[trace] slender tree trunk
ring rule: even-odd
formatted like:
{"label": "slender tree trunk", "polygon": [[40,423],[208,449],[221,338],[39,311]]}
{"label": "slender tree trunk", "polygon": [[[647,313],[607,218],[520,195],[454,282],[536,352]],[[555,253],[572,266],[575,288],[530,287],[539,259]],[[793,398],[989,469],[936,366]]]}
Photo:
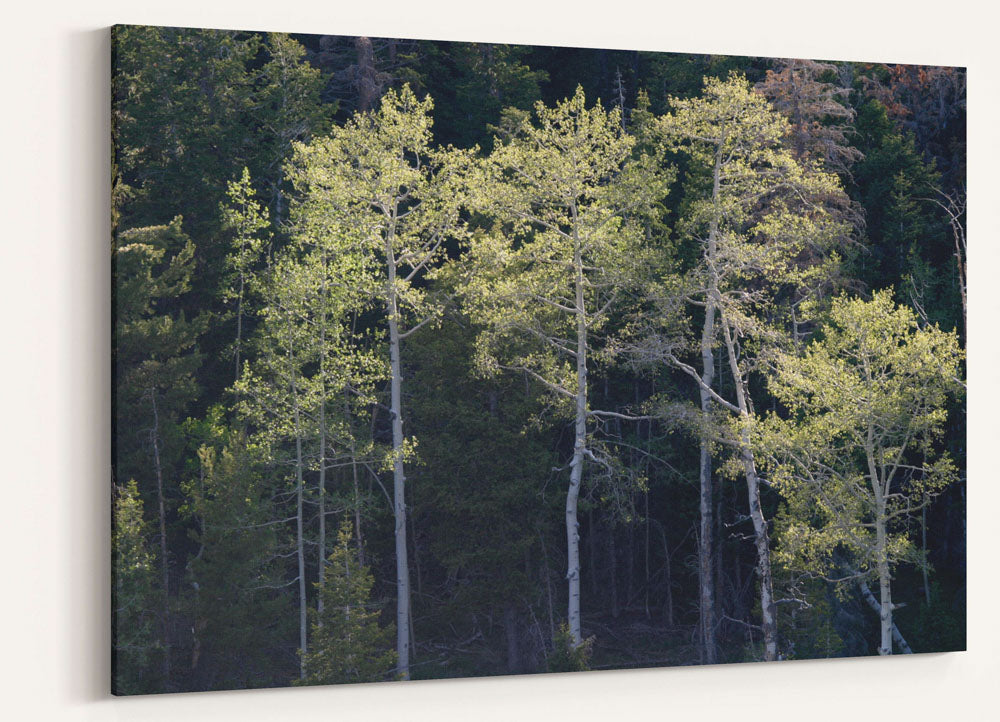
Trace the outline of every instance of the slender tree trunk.
{"label": "slender tree trunk", "polygon": [[390,388],[393,442],[395,542],[397,578],[397,641],[398,671],[403,679],[409,679],[410,637],[410,617],[409,613],[410,593],[407,546],[404,462],[403,458],[404,442],[401,408],[401,384],[400,337],[396,290],[396,267],[392,247],[392,236],[390,235],[387,244],[388,283],[387,287],[388,305],[388,321],[390,342],[391,384]]}
{"label": "slender tree trunk", "polygon": [[[319,458],[318,505],[319,523],[317,580],[320,589],[324,588],[326,561],[326,510],[325,506],[326,486],[326,380],[325,371],[326,341],[326,272],[324,259],[324,278],[321,291],[320,332],[319,347],[320,357],[319,376],[321,386],[319,416]],[[317,623],[321,625],[324,609],[323,594],[317,594]]]}
{"label": "slender tree trunk", "polygon": [[968,337],[967,330],[967,248],[965,229],[960,219],[964,211],[964,201],[960,204],[946,194],[947,205],[938,201],[939,205],[945,209],[949,216],[956,248],[955,256],[957,264],[958,276],[958,284],[962,303],[963,315],[963,335],[967,342]]}
{"label": "slender tree trunk", "polygon": [[357,53],[356,74],[355,82],[358,94],[358,109],[361,113],[371,109],[378,97],[378,88],[372,43],[369,37],[359,37],[354,41]]}
{"label": "slender tree trunk", "polygon": [[[702,432],[700,442],[699,481],[699,500],[700,522],[698,540],[699,598],[699,622],[703,664],[713,664],[717,662],[716,626],[715,611],[716,607],[713,574],[713,492],[711,443],[706,430]],[[701,410],[707,424],[707,416],[711,408],[712,402],[708,389],[712,387],[715,373],[713,347],[715,339],[716,304],[714,294],[708,293],[705,300],[705,314],[700,343],[702,367],[702,385],[699,389]],[[713,269],[717,250],[718,218],[711,223],[706,254],[709,265]],[[716,152],[713,176],[713,204],[718,207],[722,155],[721,146]]]}
{"label": "slender tree trunk", "polygon": [[649,607],[650,577],[650,530],[649,507],[649,493],[648,489],[643,492],[644,504],[644,606],[646,618],[650,620],[651,616]]}
{"label": "slender tree trunk", "polygon": [[351,465],[353,488],[353,505],[355,529],[355,536],[359,566],[364,566],[363,542],[362,538],[361,509],[356,442],[350,409],[349,392],[345,390],[344,411],[344,418],[348,420],[349,425],[349,435],[351,459]]}
{"label": "slender tree trunk", "polygon": [[543,568],[545,581],[548,617],[550,630],[550,638],[555,638],[555,618],[551,579],[551,573],[543,529],[538,529],[543,561]]}
{"label": "slender tree trunk", "polygon": [[617,619],[620,613],[619,603],[618,582],[618,556],[615,535],[615,529],[612,525],[608,530],[608,548],[610,579],[611,603],[611,609],[612,617]]}
{"label": "slender tree trunk", "polygon": [[757,572],[760,586],[765,662],[778,660],[777,643],[777,623],[771,569],[768,531],[760,500],[760,482],[756,470],[754,457],[750,446],[749,405],[742,375],[737,358],[732,334],[727,319],[722,317],[722,326],[729,362],[730,370],[735,387],[738,407],[744,424],[741,434],[740,455],[747,483],[750,514],[754,528],[755,544],[757,555]]}
{"label": "slender tree trunk", "polygon": [[154,461],[157,484],[158,518],[159,523],[161,568],[162,599],[161,620],[164,649],[162,667],[165,685],[169,688],[171,672],[171,661],[169,597],[169,569],[166,530],[165,498],[160,450],[160,439],[158,409],[156,401],[156,389],[150,389],[150,396],[154,422],[151,437],[154,454]]}
{"label": "slender tree trunk", "polygon": [[306,677],[305,659],[308,651],[307,642],[307,613],[304,536],[304,520],[303,515],[304,505],[303,456],[300,412],[296,378],[292,353],[292,340],[290,336],[289,341],[288,357],[291,375],[291,389],[296,447],[296,548],[298,571],[300,656],[299,661],[301,679]]}
{"label": "slender tree trunk", "polygon": [[[700,628],[704,664],[716,664],[715,617],[715,594],[713,572],[713,509],[712,450],[707,434],[703,433],[700,441],[699,496],[700,520],[698,542],[699,595]],[[715,313],[713,304],[709,304],[706,310],[706,319],[702,339],[703,372],[701,381],[710,387],[713,381],[714,367],[711,339],[714,335],[712,319]],[[706,389],[700,391],[701,410],[707,417],[712,401]]]}
{"label": "slender tree trunk", "polygon": [[718,474],[713,477],[713,498],[714,502],[712,550],[713,563],[712,565],[714,601],[713,613],[716,624],[716,632],[715,637],[718,641],[718,632],[721,619],[726,610],[726,601],[724,597],[723,572],[724,548],[722,526],[724,499],[723,480]]}
{"label": "slender tree trunk", "polygon": [[575,404],[575,436],[569,488],[566,501],[566,528],[568,552],[568,620],[572,641],[575,647],[582,643],[580,593],[579,526],[577,514],[578,502],[583,476],[584,459],[586,447],[587,395],[587,326],[585,309],[581,245],[576,237],[574,254],[577,336],[577,364]]}
{"label": "slender tree trunk", "polygon": [[[881,605],[878,599],[875,598],[865,581],[862,578],[858,583],[862,596],[876,614],[881,614]],[[911,648],[899,631],[897,626],[894,621],[891,626],[892,638],[903,654],[912,654],[913,652]]]}
{"label": "slender tree trunk", "polygon": [[[410,539],[410,548],[412,548],[412,553],[416,575],[416,583],[415,587],[419,597],[422,593],[422,571],[420,559],[420,547],[417,540],[415,521],[415,515],[408,515]],[[415,507],[416,503],[411,488],[410,501],[410,505]],[[411,631],[411,641],[413,636]],[[412,613],[411,615],[411,624],[412,622]]]}
{"label": "slender tree trunk", "polygon": [[893,630],[890,572],[889,568],[886,509],[886,497],[888,493],[888,485],[884,483],[878,472],[878,464],[874,453],[875,443],[875,429],[869,424],[866,436],[865,448],[869,477],[875,503],[876,559],[876,570],[879,580],[879,589],[880,645],[878,651],[880,655],[889,655],[893,654],[892,641],[892,628]]}
{"label": "slender tree trunk", "polygon": [[925,597],[925,603],[928,608],[931,603],[931,597],[929,585],[929,581],[927,557],[927,520],[926,516],[927,502],[925,498],[925,502],[921,509],[921,536],[922,562],[921,566],[923,586]]}
{"label": "slender tree trunk", "polygon": [[635,578],[635,529],[634,524],[630,522],[627,527],[627,537],[628,541],[627,546],[626,565],[625,606],[626,612],[633,597],[632,596]]}
{"label": "slender tree trunk", "polygon": [[661,535],[664,549],[665,565],[666,591],[666,627],[671,630],[674,626],[674,609],[672,587],[671,554],[668,545],[665,531],[661,527]]}
{"label": "slender tree trunk", "polygon": [[594,510],[592,506],[587,512],[588,522],[588,544],[589,546],[588,563],[589,590],[592,597],[596,599],[598,595],[596,566],[597,562],[597,541],[598,537],[597,528],[594,518]]}
{"label": "slender tree trunk", "polygon": [[[242,322],[243,302],[245,286],[245,276],[241,269],[240,276],[237,310],[237,328],[235,344],[235,378],[238,382],[240,375],[240,365],[241,359],[240,357],[242,333]],[[241,256],[243,255],[243,251],[241,247]],[[241,264],[244,259],[241,258]]]}
{"label": "slender tree trunk", "polygon": [[[747,483],[750,509],[755,535],[755,544],[757,556],[757,571],[760,589],[765,652],[765,661],[774,661],[778,659],[777,644],[777,623],[771,570],[767,522],[764,518],[760,500],[760,487],[752,453],[746,446],[741,452]],[[744,439],[744,445],[748,443],[750,439]]]}
{"label": "slender tree trunk", "polygon": [[880,595],[879,601],[880,607],[879,612],[881,637],[879,651],[879,655],[889,655],[893,654],[892,641],[892,631],[893,627],[890,576],[888,557],[885,513],[880,502],[876,520],[877,567]]}

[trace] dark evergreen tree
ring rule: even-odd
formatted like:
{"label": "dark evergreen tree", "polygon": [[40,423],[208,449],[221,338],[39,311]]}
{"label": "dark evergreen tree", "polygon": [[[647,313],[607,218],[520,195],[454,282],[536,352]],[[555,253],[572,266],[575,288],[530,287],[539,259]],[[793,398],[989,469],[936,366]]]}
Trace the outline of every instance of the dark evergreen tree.
{"label": "dark evergreen tree", "polygon": [[322,585],[318,585],[318,593],[323,602],[323,612],[315,614],[311,628],[312,648],[305,656],[307,676],[296,684],[325,684],[384,681],[391,678],[396,662],[396,654],[393,648],[395,629],[391,623],[384,627],[379,626],[380,609],[370,600],[374,581],[369,570],[359,563],[351,543],[351,522],[345,519],[340,528],[338,542],[329,558],[328,573]]}

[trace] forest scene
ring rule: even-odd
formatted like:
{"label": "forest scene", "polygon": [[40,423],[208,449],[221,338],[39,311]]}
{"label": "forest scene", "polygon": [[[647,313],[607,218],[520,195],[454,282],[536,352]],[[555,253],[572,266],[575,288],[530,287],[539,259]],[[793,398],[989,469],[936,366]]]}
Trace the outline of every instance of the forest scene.
{"label": "forest scene", "polygon": [[939,652],[966,648],[966,72],[952,67],[116,25],[112,30],[112,692],[120,695]]}

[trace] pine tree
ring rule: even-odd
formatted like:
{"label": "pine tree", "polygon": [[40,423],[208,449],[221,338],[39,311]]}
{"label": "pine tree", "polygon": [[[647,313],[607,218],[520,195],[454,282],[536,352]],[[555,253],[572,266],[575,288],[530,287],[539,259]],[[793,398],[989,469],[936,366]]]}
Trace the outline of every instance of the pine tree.
{"label": "pine tree", "polygon": [[188,423],[189,433],[202,442],[198,450],[199,467],[197,477],[182,484],[185,500],[180,512],[195,525],[190,535],[199,548],[188,563],[186,605],[192,617],[193,639],[190,667],[194,676],[207,688],[219,689],[270,686],[281,682],[286,669],[281,660],[294,603],[283,576],[284,525],[277,524],[278,514],[274,502],[275,490],[269,483],[260,459],[262,450],[250,442],[243,433],[228,428],[219,407],[213,407],[204,421]]}
{"label": "pine tree", "polygon": [[178,216],[169,225],[128,230],[120,234],[113,255],[115,325],[114,330],[114,472],[117,478],[136,479],[141,496],[155,501],[160,572],[160,639],[163,646],[163,679],[170,684],[170,619],[171,559],[168,549],[168,517],[172,510],[171,492],[177,490],[183,447],[180,422],[198,391],[194,376],[202,360],[197,344],[209,321],[205,313],[189,321],[178,308],[192,284],[195,246],[182,229],[182,219]]}
{"label": "pine tree", "polygon": [[162,682],[154,665],[158,654],[163,654],[163,647],[158,641],[156,631],[157,606],[160,595],[156,587],[155,558],[148,547],[150,537],[143,514],[143,506],[135,480],[122,487],[115,487],[112,521],[112,573],[113,577],[112,622],[112,690],[115,695],[141,694],[156,691]]}
{"label": "pine tree", "polygon": [[843,87],[834,82],[838,69],[836,65],[804,59],[776,59],[774,69],[769,69],[764,80],[756,85],[756,89],[768,98],[774,107],[789,118],[789,143],[797,161],[802,162],[809,160],[817,161],[830,171],[847,174],[852,164],[861,158],[861,152],[848,141],[855,112],[849,104],[850,88]]}
{"label": "pine tree", "polygon": [[318,594],[323,601],[322,611],[315,614],[311,628],[312,646],[305,659],[305,666],[309,671],[304,680],[296,680],[294,684],[328,684],[383,681],[391,678],[396,664],[396,654],[392,648],[395,631],[392,624],[379,627],[380,609],[370,601],[374,581],[370,571],[359,563],[351,543],[351,523],[346,519],[340,527],[337,544],[328,559],[328,572],[322,584],[317,584]]}

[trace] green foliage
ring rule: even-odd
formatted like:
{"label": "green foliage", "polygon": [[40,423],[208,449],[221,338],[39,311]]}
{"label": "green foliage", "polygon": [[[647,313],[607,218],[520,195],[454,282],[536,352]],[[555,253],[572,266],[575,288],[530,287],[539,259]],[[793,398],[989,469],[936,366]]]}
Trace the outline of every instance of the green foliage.
{"label": "green foliage", "polygon": [[247,128],[238,121],[250,107],[253,82],[245,70],[259,52],[259,38],[226,31],[130,26],[116,26],[113,41],[115,63],[114,112],[117,158],[121,174],[134,193],[122,216],[126,226],[156,224],[183,212],[197,230],[212,226],[218,205],[225,191],[225,180],[247,161]]}
{"label": "green foliage", "polygon": [[[708,255],[707,264],[693,270],[691,282],[695,289],[706,288],[706,274],[716,274],[724,314],[743,331],[782,286],[797,288],[797,299],[827,284],[838,261],[834,253],[846,230],[825,204],[843,193],[837,177],[796,160],[783,141],[789,132],[789,122],[771,107],[761,95],[753,91],[744,77],[734,74],[724,81],[706,77],[703,94],[693,99],[671,99],[672,113],[660,119],[660,131],[667,146],[689,157],[692,188],[684,204],[684,215],[676,227],[682,237],[699,241]],[[717,189],[711,182],[716,174],[719,181]]]}
{"label": "green foliage", "polygon": [[941,178],[932,160],[925,160],[911,135],[898,130],[888,116],[885,107],[871,99],[858,110],[858,146],[866,157],[854,167],[854,182],[857,194],[866,211],[866,246],[852,259],[853,273],[870,288],[881,289],[895,285],[902,301],[909,301],[918,312],[926,313],[930,321],[951,329],[960,326],[960,301],[953,255],[955,250],[940,208],[934,201],[941,186]]}
{"label": "green foliage", "polygon": [[115,487],[112,521],[112,636],[112,690],[116,695],[140,694],[156,691],[161,681],[154,663],[158,661],[161,648],[156,636],[156,609],[160,596],[156,583],[155,560],[149,548],[149,532],[143,516],[143,506],[135,480],[131,480],[123,487]]}
{"label": "green foliage", "polygon": [[231,250],[226,260],[229,273],[221,282],[221,295],[226,302],[235,303],[236,333],[233,352],[237,378],[241,372],[240,353],[244,335],[243,325],[249,290],[253,287],[254,275],[258,270],[265,245],[270,239],[266,231],[270,224],[267,210],[257,202],[248,169],[244,168],[239,180],[229,183],[227,192],[228,204],[221,207],[223,228],[232,235]]}
{"label": "green foliage", "polygon": [[[113,41],[115,64],[114,107],[117,159],[122,178],[133,191],[123,217],[126,226],[153,224],[183,212],[197,235],[218,230],[217,208],[226,195],[226,182],[248,165],[252,176],[265,183],[276,203],[281,183],[280,167],[293,141],[305,139],[328,122],[334,109],[319,102],[324,81],[319,71],[308,64],[303,47],[287,35],[278,33],[265,35],[231,31],[131,26],[116,26]],[[221,248],[205,247],[211,264],[221,260]]]}
{"label": "green foliage", "polygon": [[235,338],[223,313],[233,287],[226,258],[232,247],[221,206],[227,203],[227,184],[247,168],[276,227],[287,215],[282,167],[293,141],[305,139],[331,119],[333,106],[321,104],[319,94],[326,80],[306,61],[303,47],[287,35],[156,27],[116,26],[112,32],[113,78],[112,116],[115,157],[116,230],[158,225],[183,213],[186,231],[198,244],[197,281],[176,307],[192,318],[205,310],[218,316],[201,337],[206,359],[195,378],[214,401],[234,378],[224,350]]}
{"label": "green foliage", "polygon": [[[871,301],[838,297],[816,338],[801,355],[781,354],[768,386],[790,413],[788,419],[772,414],[757,430],[758,449],[767,461],[771,482],[785,500],[786,509],[778,524],[779,547],[775,557],[792,568],[828,577],[842,576],[833,553],[839,549],[850,553],[856,571],[871,575],[881,559],[893,566],[902,561],[919,561],[908,534],[907,519],[956,478],[955,466],[948,455],[935,452],[947,416],[946,405],[949,395],[960,392],[959,365],[963,356],[954,333],[946,333],[935,327],[919,328],[912,310],[893,304],[890,291],[877,292]],[[879,524],[884,524],[888,535],[884,543],[876,538]]]}
{"label": "green foliage", "polygon": [[639,59],[643,66],[643,78],[641,87],[649,93],[652,110],[658,114],[668,112],[673,97],[688,98],[696,96],[703,89],[705,78],[724,80],[734,71],[749,74],[753,80],[755,74],[763,74],[763,69],[752,64],[754,59],[732,56],[677,53],[639,52]]}
{"label": "green foliage", "polygon": [[[933,199],[959,198],[963,102],[955,69],[853,67],[887,85],[862,78],[852,99],[882,98],[859,104],[854,124],[830,65],[733,57],[372,39],[121,26],[113,30],[114,440],[114,508],[114,687],[123,693],[281,684],[295,674],[296,602],[315,604],[307,683],[391,678],[393,628],[379,629],[374,601],[395,583],[392,506],[382,475],[396,459],[405,459],[418,676],[484,673],[587,669],[594,640],[575,646],[568,626],[549,639],[565,599],[564,500],[556,487],[572,440],[565,423],[581,387],[575,361],[583,339],[586,482],[579,525],[585,620],[622,643],[598,650],[605,663],[689,663],[697,579],[685,562],[695,549],[697,445],[679,442],[678,428],[712,439],[717,460],[745,433],[763,470],[764,515],[776,533],[776,596],[801,600],[776,607],[783,648],[796,658],[866,652],[873,621],[851,593],[815,577],[873,576],[879,559],[869,456],[884,487],[893,590],[908,603],[893,614],[915,651],[964,646],[963,494],[933,501],[964,469],[961,354],[949,333],[962,317],[947,215]],[[724,328],[732,332],[737,371],[716,374],[714,389],[727,400],[741,383],[750,402],[747,416],[693,413],[680,364],[699,352],[690,342],[711,295],[723,315],[710,342],[717,361]],[[317,593],[297,589],[319,576],[318,523],[321,499],[327,515],[358,509],[357,560],[341,534]],[[724,534],[713,555],[719,589],[745,588],[753,573],[745,538]],[[389,451],[389,319],[401,338],[403,442]],[[746,496],[717,477],[717,529],[743,518]],[[895,289],[916,316],[877,293],[871,307],[843,297],[829,310],[832,288]],[[836,178],[817,169],[819,159],[851,161],[859,154],[845,195]],[[723,658],[736,659],[748,626],[720,624]],[[940,570],[925,605],[914,570],[931,562]],[[926,503],[929,547],[925,556],[909,537]],[[597,409],[662,414],[637,424],[600,414]],[[868,230],[852,245],[851,202],[864,211]],[[725,612],[742,621],[761,615],[737,596]],[[156,516],[157,477],[163,480],[164,559]],[[751,87],[757,80],[792,118],[791,125]],[[641,365],[618,365],[625,348],[640,352]],[[303,533],[296,538],[296,492],[301,490]],[[745,659],[763,656],[751,632]],[[858,428],[878,431],[871,452]],[[301,577],[292,547],[305,549]]]}
{"label": "green foliage", "polygon": [[590,667],[594,637],[587,638],[575,646],[568,625],[564,622],[560,626],[553,639],[552,648],[547,661],[547,672],[565,672],[588,671]]}
{"label": "green foliage", "polygon": [[255,192],[252,186],[249,170],[244,168],[239,179],[228,184],[227,191],[227,203],[221,207],[223,226],[232,236],[232,248],[226,263],[236,278],[228,282],[223,290],[224,299],[235,300],[238,296],[235,287],[242,287],[259,261],[268,239],[264,232],[270,225],[269,212],[257,202]]}
{"label": "green foliage", "polygon": [[422,63],[431,69],[426,78],[427,90],[436,100],[437,108],[435,122],[439,142],[455,144],[460,147],[488,146],[491,140],[489,129],[498,123],[504,108],[529,109],[541,96],[541,87],[549,77],[547,71],[530,68],[526,61],[530,50],[522,46],[473,43],[426,43],[426,57]]}
{"label": "green foliage", "polygon": [[[317,439],[323,435],[343,448],[351,437],[341,412],[343,392],[347,391],[363,400],[371,399],[373,385],[385,376],[385,364],[376,356],[371,334],[353,331],[357,315],[369,307],[376,270],[344,226],[328,223],[306,203],[295,206],[290,244],[275,255],[268,268],[247,277],[245,293],[253,295],[256,326],[254,362],[244,364],[234,390],[239,395],[238,410],[261,435],[260,442],[280,452],[280,443],[305,438]],[[228,217],[240,230],[230,262],[236,274],[249,274],[263,241],[256,233],[263,227],[266,213],[253,201],[245,174],[241,182],[230,186],[234,204]]]}
{"label": "green foliage", "polygon": [[[532,423],[546,408],[537,385],[528,386],[511,375],[482,380],[471,364],[476,331],[463,318],[461,324],[446,321],[440,329],[415,335],[410,350],[413,371],[409,421],[422,437],[419,453],[423,464],[412,471],[414,524],[428,539],[426,557],[440,565],[449,581],[438,593],[441,602],[428,606],[415,599],[418,618],[471,626],[472,619],[501,615],[506,606],[537,597],[542,591],[536,571],[540,565],[539,534],[548,534],[559,517],[560,500],[555,493],[545,497],[545,484],[556,461],[554,433],[540,423]],[[503,578],[502,586],[491,583]]]}
{"label": "green foliage", "polygon": [[278,222],[285,219],[287,213],[282,165],[290,156],[294,142],[308,140],[315,134],[326,130],[336,110],[336,104],[323,104],[320,98],[326,81],[321,71],[307,61],[305,47],[284,33],[268,33],[262,44],[266,60],[257,73],[253,64],[247,71],[253,83],[253,93],[249,99],[250,116],[255,127],[261,130],[257,134],[258,142],[251,149],[250,159],[260,180],[267,189],[268,204]]}
{"label": "green foliage", "polygon": [[114,317],[115,469],[118,478],[136,479],[142,496],[149,499],[154,479],[152,435],[156,435],[161,448],[161,467],[168,479],[176,479],[182,465],[180,458],[183,447],[179,424],[198,391],[195,375],[201,363],[198,341],[209,323],[209,317],[204,313],[189,321],[178,308],[180,301],[190,289],[195,269],[195,246],[182,229],[182,219],[178,216],[169,225],[127,230],[121,233],[113,251],[114,295]]}
{"label": "green foliage", "polygon": [[311,628],[311,648],[305,656],[307,675],[304,680],[295,680],[292,684],[328,684],[383,681],[390,679],[396,662],[396,654],[392,647],[395,636],[395,625],[379,626],[379,608],[371,603],[371,593],[374,582],[370,571],[359,563],[351,543],[351,523],[345,520],[340,528],[337,545],[329,557],[324,584],[316,587],[323,602],[323,614],[314,616]]}
{"label": "green foliage", "polygon": [[776,570],[776,584],[794,598],[792,602],[778,606],[778,626],[783,642],[786,658],[793,659],[811,659],[843,656],[846,646],[834,623],[836,614],[836,600],[827,583],[816,579],[799,579],[793,574],[783,574],[781,570]]}
{"label": "green foliage", "polygon": [[213,407],[204,422],[189,422],[189,433],[201,443],[198,452],[200,464],[197,477],[181,484],[186,501],[180,512],[195,525],[190,535],[199,549],[188,565],[186,606],[191,616],[194,633],[192,664],[195,675],[211,669],[205,686],[218,689],[277,685],[285,671],[279,651],[288,637],[294,612],[288,586],[283,581],[279,556],[286,546],[282,528],[272,522],[278,516],[272,500],[274,492],[260,462],[260,450],[249,443],[244,435],[227,427],[220,407]]}
{"label": "green foliage", "polygon": [[913,630],[908,639],[916,652],[962,651],[966,649],[966,614],[964,592],[956,599],[950,599],[939,582],[931,582],[930,587],[930,604],[922,599],[914,612],[908,608],[898,611],[899,618],[907,623],[907,629]]}
{"label": "green foliage", "polygon": [[322,239],[337,238],[341,244],[341,254],[355,259],[350,288],[365,296],[358,310],[375,306],[400,322],[418,323],[438,315],[440,306],[429,297],[421,281],[445,255],[445,239],[461,240],[463,233],[459,213],[465,194],[471,154],[453,149],[439,149],[431,147],[431,98],[420,101],[407,85],[399,92],[388,90],[376,112],[355,115],[342,126],[333,128],[329,136],[315,139],[311,144],[297,144],[286,171],[297,193],[292,215],[297,235]]}
{"label": "green foliage", "polygon": [[665,194],[673,174],[660,168],[654,155],[633,155],[635,139],[623,132],[618,109],[607,112],[598,104],[588,110],[582,88],[552,109],[538,103],[535,123],[527,116],[511,117],[510,138],[493,151],[476,186],[476,207],[498,219],[494,231],[474,236],[460,290],[471,317],[484,328],[477,351],[477,364],[487,374],[503,368],[527,372],[564,401],[574,396],[578,327],[577,311],[584,312],[588,351],[595,349],[612,313],[628,293],[637,294],[653,262],[650,249],[644,245],[644,221]]}
{"label": "green foliage", "polygon": [[[629,332],[632,355],[645,365],[666,364],[696,377],[712,371],[710,360],[723,343],[727,379],[736,386],[736,400],[720,418],[715,413],[696,416],[672,403],[657,403],[671,424],[689,426],[702,439],[738,439],[743,431],[734,420],[749,413],[754,401],[749,389],[750,375],[774,349],[789,345],[794,338],[787,331],[806,300],[823,295],[836,280],[839,262],[838,249],[848,231],[829,205],[844,196],[838,178],[808,162],[798,162],[786,142],[791,126],[738,72],[723,80],[706,76],[702,94],[692,98],[670,98],[671,113],[647,123],[663,145],[682,160],[686,171],[680,218],[675,225],[681,250],[674,268],[666,267],[647,293],[655,312],[634,317]],[[746,472],[742,455],[720,468],[729,477]],[[686,359],[700,354],[702,369],[698,372]],[[700,339],[693,339],[692,329],[701,325]],[[703,401],[703,410],[722,407]],[[724,388],[721,377],[714,387]]]}

